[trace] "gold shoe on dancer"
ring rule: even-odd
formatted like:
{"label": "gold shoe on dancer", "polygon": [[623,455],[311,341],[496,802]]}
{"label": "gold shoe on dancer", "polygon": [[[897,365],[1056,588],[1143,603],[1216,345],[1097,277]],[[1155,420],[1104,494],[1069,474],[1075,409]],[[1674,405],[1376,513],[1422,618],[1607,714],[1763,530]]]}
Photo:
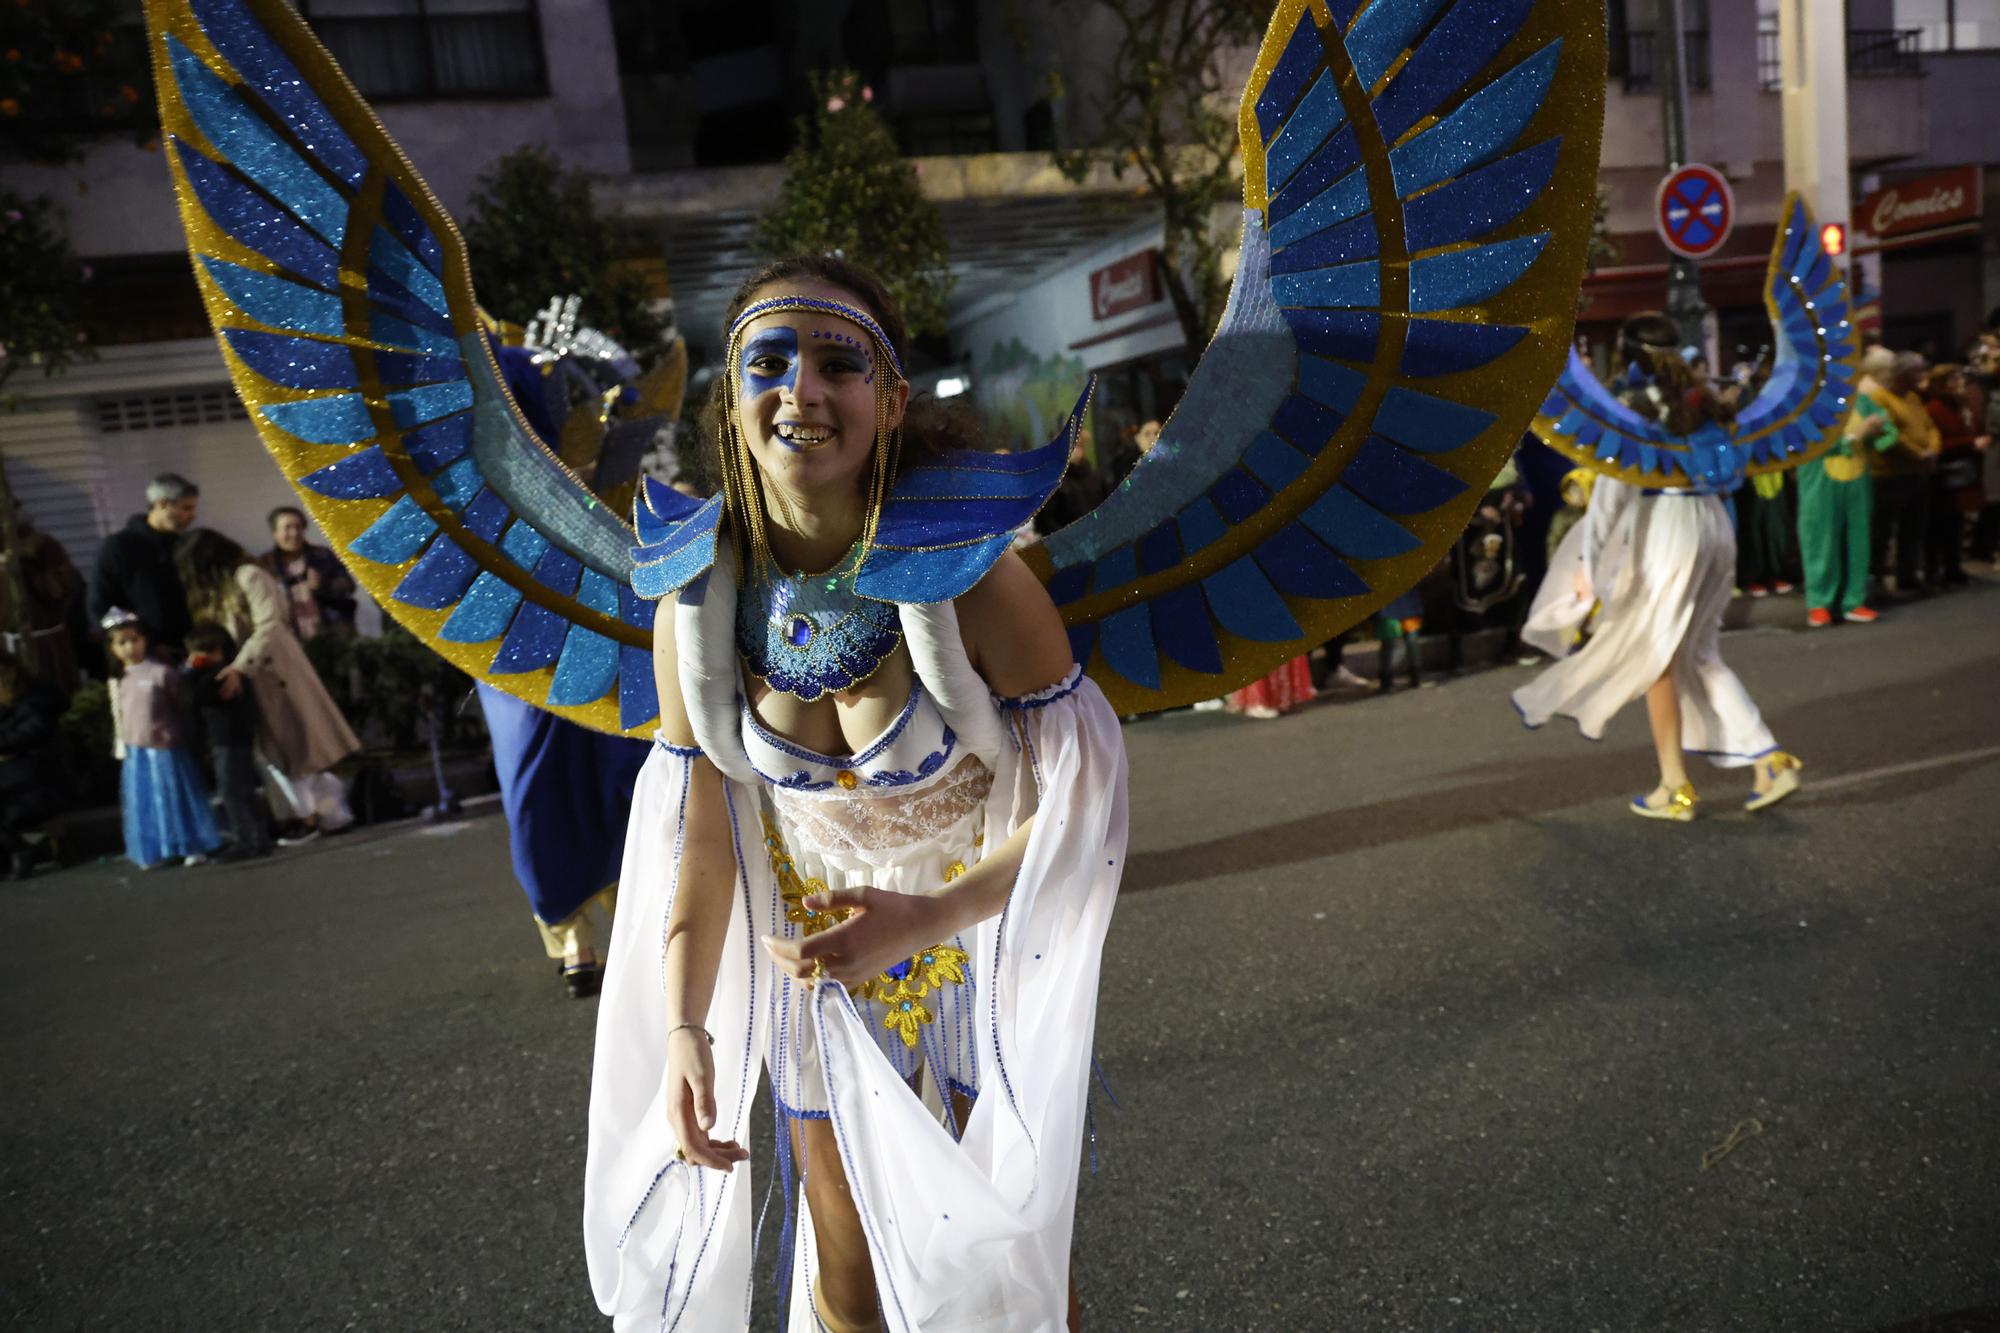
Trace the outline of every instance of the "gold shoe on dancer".
{"label": "gold shoe on dancer", "polygon": [[1694,820],[1699,799],[1691,783],[1684,782],[1669,792],[1665,802],[1657,806],[1650,804],[1647,795],[1635,796],[1629,805],[1634,813],[1646,818],[1688,822]]}
{"label": "gold shoe on dancer", "polygon": [[1756,760],[1757,765],[1768,781],[1764,791],[1754,793],[1744,804],[1744,810],[1753,812],[1778,802],[1798,790],[1801,784],[1799,773],[1803,762],[1787,752],[1775,751]]}

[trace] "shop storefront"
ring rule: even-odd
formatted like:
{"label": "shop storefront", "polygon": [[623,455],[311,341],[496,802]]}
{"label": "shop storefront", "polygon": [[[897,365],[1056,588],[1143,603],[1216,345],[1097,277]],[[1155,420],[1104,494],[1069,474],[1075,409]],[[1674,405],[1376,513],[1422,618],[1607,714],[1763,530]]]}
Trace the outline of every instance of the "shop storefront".
{"label": "shop storefront", "polygon": [[1921,351],[1933,360],[1957,360],[1964,344],[1985,324],[1990,303],[1985,281],[1989,252],[1996,240],[1987,231],[1986,173],[1976,164],[1883,184],[1862,198],[1854,212],[1855,250],[1865,264],[1879,264],[1881,340],[1891,348]]}

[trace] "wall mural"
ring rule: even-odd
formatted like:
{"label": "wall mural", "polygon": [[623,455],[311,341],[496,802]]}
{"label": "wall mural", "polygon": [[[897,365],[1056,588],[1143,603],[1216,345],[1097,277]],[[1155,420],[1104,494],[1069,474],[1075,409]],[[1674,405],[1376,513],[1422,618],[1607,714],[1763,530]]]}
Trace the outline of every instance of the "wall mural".
{"label": "wall mural", "polygon": [[[1016,337],[992,345],[975,379],[974,395],[991,431],[993,443],[1017,451],[1044,443],[1069,413],[1089,372],[1082,358],[1074,356],[1041,356]],[[1095,438],[1087,417],[1084,438]]]}

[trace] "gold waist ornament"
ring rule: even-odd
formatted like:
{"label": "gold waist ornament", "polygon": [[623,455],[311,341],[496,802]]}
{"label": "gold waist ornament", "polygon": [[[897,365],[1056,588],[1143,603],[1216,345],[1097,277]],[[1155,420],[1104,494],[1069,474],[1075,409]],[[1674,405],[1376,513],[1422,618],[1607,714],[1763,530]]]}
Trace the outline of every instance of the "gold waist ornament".
{"label": "gold waist ornament", "polygon": [[[941,944],[922,950],[886,970],[849,988],[849,994],[885,1004],[884,1026],[896,1032],[907,1047],[917,1047],[923,1026],[936,1022],[936,1012],[925,1001],[932,991],[964,983],[969,956],[964,950]],[[798,925],[806,936],[817,934],[847,919],[848,909],[812,910],[804,906],[805,898],[830,891],[824,879],[800,875],[771,813],[762,813],[766,849],[784,907],[785,920]],[[947,882],[965,871],[963,863],[955,861],[946,871]]]}

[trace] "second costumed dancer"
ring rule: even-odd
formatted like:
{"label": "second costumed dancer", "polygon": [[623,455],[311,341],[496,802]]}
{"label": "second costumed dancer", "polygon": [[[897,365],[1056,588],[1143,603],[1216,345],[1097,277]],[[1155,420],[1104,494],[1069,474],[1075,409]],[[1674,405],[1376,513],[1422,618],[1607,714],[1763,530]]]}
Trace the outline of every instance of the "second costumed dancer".
{"label": "second costumed dancer", "polygon": [[[1799,789],[1801,761],[1781,749],[1745,686],[1720,656],[1720,630],[1735,584],[1737,543],[1723,499],[1747,476],[1786,469],[1820,456],[1836,438],[1855,384],[1855,337],[1847,321],[1844,283],[1815,245],[1810,216],[1797,199],[1788,200],[1767,286],[1767,304],[1781,340],[1777,367],[1761,394],[1726,425],[1702,412],[1672,321],[1654,312],[1633,317],[1620,332],[1622,394],[1614,396],[1574,353],[1535,427],[1545,442],[1600,472],[1584,516],[1558,546],[1523,637],[1559,659],[1535,680],[1512,693],[1513,704],[1531,730],[1560,715],[1573,718],[1586,738],[1600,739],[1609,720],[1627,704],[1644,697],[1658,762],[1658,785],[1630,801],[1632,813],[1657,820],[1691,821],[1700,799],[1686,769],[1686,755],[1700,756],[1717,767],[1754,769],[1747,811],[1764,809]],[[1591,632],[1578,650],[1575,631],[1588,620]]]}

